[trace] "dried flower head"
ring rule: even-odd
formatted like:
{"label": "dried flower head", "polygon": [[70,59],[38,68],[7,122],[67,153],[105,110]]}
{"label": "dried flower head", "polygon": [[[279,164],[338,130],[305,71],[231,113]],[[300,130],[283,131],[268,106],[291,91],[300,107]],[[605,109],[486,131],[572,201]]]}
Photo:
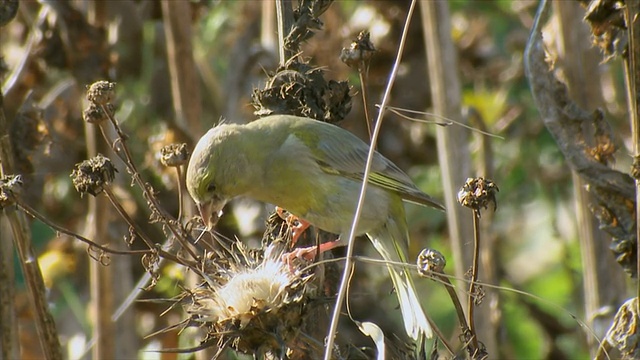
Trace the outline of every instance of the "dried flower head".
{"label": "dried flower head", "polygon": [[170,144],[163,147],[160,152],[161,154],[160,162],[165,166],[170,167],[177,167],[186,164],[189,158],[189,154],[186,143],[179,144],[175,143],[174,144]]}
{"label": "dried flower head", "polygon": [[418,257],[417,262],[418,271],[420,275],[425,276],[429,276],[430,273],[442,273],[446,265],[446,260],[444,256],[438,251],[434,249],[425,248],[421,252]]}
{"label": "dried flower head", "polygon": [[77,191],[82,194],[87,193],[96,196],[103,191],[105,185],[113,181],[117,170],[112,163],[110,159],[99,154],[95,157],[84,161],[75,165],[75,169],[73,170],[71,175],[73,184]]}
{"label": "dried flower head", "polygon": [[365,62],[368,62],[376,50],[370,39],[370,33],[367,31],[361,31],[358,35],[356,39],[352,42],[348,48],[343,48],[340,55],[340,60],[350,67],[355,68],[361,68]]}
{"label": "dried flower head", "polygon": [[458,193],[458,202],[462,205],[470,208],[474,210],[479,210],[482,208],[487,209],[489,204],[493,204],[494,212],[497,208],[497,205],[495,195],[499,190],[496,184],[491,180],[480,177],[476,178],[468,178],[463,186]]}
{"label": "dried flower head", "polygon": [[241,256],[226,256],[226,261],[212,260],[209,268],[213,267],[213,272],[202,275],[206,278],[198,288],[187,291],[185,308],[190,317],[189,324],[197,324],[208,329],[206,343],[228,343],[237,351],[249,354],[265,353],[279,354],[283,349],[283,345],[292,346],[292,341],[299,341],[298,332],[302,322],[308,298],[312,291],[310,284],[311,275],[302,275],[291,271],[290,265],[282,261],[282,246],[273,244],[268,246],[263,255],[247,251],[242,244],[237,243]]}
{"label": "dried flower head", "polygon": [[110,82],[106,81],[98,81],[87,87],[87,100],[95,104],[104,106],[111,102],[115,95],[115,83]]}
{"label": "dried flower head", "polygon": [[91,103],[83,112],[83,119],[89,123],[98,124],[108,119],[107,115],[100,106],[96,105],[95,103]]}
{"label": "dried flower head", "polygon": [[15,195],[20,193],[23,184],[21,175],[7,175],[0,178],[0,210],[1,210],[8,206],[13,205],[15,201],[14,199]]}

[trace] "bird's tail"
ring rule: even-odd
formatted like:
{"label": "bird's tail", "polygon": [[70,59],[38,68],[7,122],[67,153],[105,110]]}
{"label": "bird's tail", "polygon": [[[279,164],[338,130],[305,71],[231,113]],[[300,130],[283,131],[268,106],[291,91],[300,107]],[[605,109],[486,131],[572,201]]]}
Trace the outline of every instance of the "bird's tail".
{"label": "bird's tail", "polygon": [[[423,311],[415,291],[414,284],[408,272],[403,269],[388,265],[388,269],[392,282],[397,294],[404,323],[406,332],[412,339],[417,340],[421,332],[428,338],[433,337],[433,331]],[[401,262],[406,262],[406,251],[403,246],[408,240],[408,235],[406,227],[396,223],[396,220],[390,218],[382,230],[368,234],[375,248],[386,261]],[[398,221],[405,221],[403,218]]]}

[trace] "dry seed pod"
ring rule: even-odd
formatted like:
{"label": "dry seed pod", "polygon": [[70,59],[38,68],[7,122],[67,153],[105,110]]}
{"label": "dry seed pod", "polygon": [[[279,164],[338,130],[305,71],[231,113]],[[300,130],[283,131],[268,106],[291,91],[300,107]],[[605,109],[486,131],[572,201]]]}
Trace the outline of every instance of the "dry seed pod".
{"label": "dry seed pod", "polygon": [[468,178],[463,186],[458,193],[457,198],[459,203],[464,206],[478,211],[482,208],[487,209],[489,204],[493,204],[494,212],[497,208],[497,205],[495,195],[499,190],[496,184],[491,180],[479,177],[477,178]]}
{"label": "dry seed pod", "polygon": [[88,193],[95,196],[102,192],[105,185],[113,181],[117,170],[112,163],[110,159],[99,154],[95,157],[84,161],[75,165],[75,169],[73,170],[71,175],[73,184],[77,191],[81,193],[81,194]]}
{"label": "dry seed pod", "polygon": [[87,87],[87,100],[97,105],[107,106],[115,96],[115,84],[107,81],[98,81]]}
{"label": "dry seed pod", "polygon": [[171,167],[177,167],[186,164],[189,158],[189,154],[186,143],[179,144],[175,143],[174,144],[170,144],[163,147],[160,152],[161,154],[160,161],[164,166]]}

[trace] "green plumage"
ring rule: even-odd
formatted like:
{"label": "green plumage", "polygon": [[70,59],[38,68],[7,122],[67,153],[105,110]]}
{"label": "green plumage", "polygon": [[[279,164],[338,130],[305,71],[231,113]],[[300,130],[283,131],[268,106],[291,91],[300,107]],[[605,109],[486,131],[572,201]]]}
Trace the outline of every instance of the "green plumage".
{"label": "green plumage", "polygon": [[[206,220],[217,220],[215,216],[227,201],[237,196],[246,196],[282,207],[297,216],[326,231],[342,234],[349,232],[360,191],[369,146],[349,132],[336,126],[306,118],[282,115],[276,115],[257,120],[246,125],[223,124],[213,128],[201,138],[193,152],[187,171],[187,188]],[[358,230],[360,234],[367,234],[380,254],[388,261],[405,261],[408,236],[403,204],[403,200],[444,210],[443,206],[416,187],[408,176],[393,163],[376,152],[372,164],[368,188]],[[389,266],[390,274],[397,291],[407,332],[415,339],[420,332],[432,333],[419,303],[409,275]]]}

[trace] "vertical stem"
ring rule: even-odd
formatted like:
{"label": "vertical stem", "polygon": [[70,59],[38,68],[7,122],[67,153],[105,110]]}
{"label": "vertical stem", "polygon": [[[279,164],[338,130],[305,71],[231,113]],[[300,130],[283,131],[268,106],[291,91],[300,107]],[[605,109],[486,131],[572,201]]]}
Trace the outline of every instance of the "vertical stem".
{"label": "vertical stem", "polygon": [[480,246],[480,222],[479,224],[480,215],[479,211],[474,209],[473,214],[474,242],[473,262],[469,287],[469,294],[467,306],[468,306],[468,320],[470,333],[473,337],[471,340],[475,351],[478,351],[478,341],[475,327],[474,312],[476,304],[475,297],[477,296],[476,287],[476,283],[478,276],[478,269]]}
{"label": "vertical stem", "polygon": [[333,347],[342,306],[346,295],[346,292],[353,268],[353,256],[354,242],[357,232],[360,216],[364,203],[368,180],[371,170],[372,161],[375,151],[377,141],[381,128],[384,113],[390,99],[390,95],[402,57],[407,37],[408,37],[409,26],[415,7],[417,1],[413,0],[408,11],[396,57],[380,106],[380,109],[376,120],[369,150],[363,176],[363,181],[356,210],[354,215],[354,219],[349,234],[346,255],[345,267],[338,292],[327,340],[324,360],[330,360],[333,351]]}
{"label": "vertical stem", "polygon": [[[14,260],[14,249],[12,241],[3,235],[0,240],[0,358],[5,359],[18,358],[18,336],[15,307],[15,283]],[[0,234],[9,234],[10,224],[0,212]]]}
{"label": "vertical stem", "polygon": [[[422,20],[427,57],[428,71],[432,97],[433,111],[438,116],[461,121],[461,84],[458,73],[457,51],[451,37],[451,18],[448,1],[421,1]],[[472,253],[466,243],[474,237],[474,228],[472,223],[468,221],[465,209],[457,204],[458,185],[463,184],[472,171],[470,151],[466,145],[468,141],[468,131],[461,127],[436,127],[438,158],[441,171],[449,234],[455,265],[454,272],[457,277],[463,278],[474,261]],[[498,348],[496,337],[496,324],[491,322],[491,308],[485,305],[471,314],[479,328],[474,330],[473,334],[481,334],[488,353],[496,353]],[[460,299],[467,299],[461,294]]]}
{"label": "vertical stem", "polygon": [[[0,239],[0,342],[0,358],[5,359],[17,358],[19,353],[15,303],[14,252],[14,247],[7,235],[3,235]],[[14,166],[12,145],[8,133],[8,124],[5,117],[3,103],[3,95],[0,90],[0,176],[12,174]],[[9,223],[4,221],[4,212],[0,210],[0,234],[8,234]]]}
{"label": "vertical stem", "polygon": [[[115,288],[113,271],[115,267],[104,266],[98,261],[89,261],[90,294],[91,300],[89,305],[92,323],[92,335],[96,342],[92,350],[92,358],[97,359],[116,358],[116,349],[115,345],[124,339],[130,339],[129,335],[121,338],[121,333],[117,332],[115,324],[111,321],[110,316],[113,310]],[[110,242],[107,230],[109,226],[109,213],[108,202],[102,197],[88,197],[88,211],[85,221],[85,236],[103,246],[108,246]],[[87,21],[93,26],[106,28],[106,8],[107,4],[103,1],[94,0],[88,2],[88,8]],[[84,122],[87,151],[90,158],[107,149],[104,144],[99,143],[95,128],[92,124]]]}
{"label": "vertical stem", "polygon": [[[90,278],[91,316],[92,320],[93,338],[97,340],[92,350],[92,359],[99,359],[116,358],[115,347],[116,343],[114,338],[116,335],[114,323],[110,320],[110,315],[113,311],[114,303],[113,297],[114,293],[112,266],[105,266],[98,261],[89,261]],[[86,219],[86,225],[85,236],[103,246],[109,246],[108,224],[110,210],[107,199],[103,197],[90,197],[88,201],[88,213]],[[97,155],[95,129],[91,124],[85,123],[87,139],[94,139],[87,142],[89,157]]]}
{"label": "vertical stem", "polygon": [[[425,36],[425,45],[427,53],[429,80],[432,96],[433,112],[439,116],[457,120],[461,120],[461,84],[457,73],[458,69],[457,53],[451,38],[450,12],[447,1],[421,1],[422,18]],[[439,163],[442,173],[445,202],[449,231],[455,263],[455,275],[462,278],[472,262],[471,254],[464,245],[473,235],[473,229],[470,223],[465,223],[463,209],[456,203],[457,186],[464,183],[470,171],[470,156],[468,150],[462,144],[466,143],[466,130],[460,127],[436,127]]]}
{"label": "vertical stem", "polygon": [[168,58],[169,70],[171,77],[171,86],[174,109],[176,114],[176,122],[182,130],[193,138],[197,138],[202,132],[201,118],[202,114],[201,96],[199,87],[200,81],[197,71],[193,54],[191,23],[191,11],[189,1],[161,0]]}
{"label": "vertical stem", "polygon": [[285,49],[285,38],[290,31],[292,27],[293,23],[293,13],[292,0],[276,0],[276,13],[277,17],[278,29],[279,53],[280,65],[284,65],[286,62],[292,55],[290,51]]}
{"label": "vertical stem", "polygon": [[176,168],[175,166],[178,188],[178,196],[179,210],[177,220],[178,224],[182,224],[182,222],[183,210],[185,206],[183,198],[183,178],[181,168],[181,166],[177,166]]}
{"label": "vertical stem", "polygon": [[[638,17],[640,14],[640,4],[636,1],[627,1],[625,8],[625,12],[627,28],[629,33],[629,46],[628,57],[625,63],[628,104],[632,130],[635,164],[640,164],[640,99],[638,98],[640,86],[640,20]],[[636,177],[636,224],[640,223],[640,178]],[[640,276],[640,262],[637,258],[640,254],[640,227],[636,226],[637,252],[636,251],[637,261],[637,276]],[[637,295],[640,299],[640,281],[637,290]]]}
{"label": "vertical stem", "polygon": [[49,305],[46,299],[46,291],[41,271],[38,264],[37,256],[30,240],[30,232],[27,226],[24,216],[13,209],[7,208],[5,212],[11,226],[14,239],[24,277],[27,283],[29,297],[36,322],[36,327],[39,340],[42,347],[44,356],[48,360],[55,360],[62,359],[62,355],[55,323],[53,317],[49,311]]}
{"label": "vertical stem", "polygon": [[[37,260],[37,256],[31,242],[31,234],[25,216],[17,211],[14,206],[9,206],[3,210],[11,227],[13,239],[25,280],[29,297],[30,304],[33,311],[39,340],[44,354],[47,359],[63,359],[58,337],[57,331],[53,317],[49,311],[43,278]],[[2,290],[7,292],[0,295],[2,308],[0,312],[2,316],[2,352],[3,358],[15,358],[17,351],[15,315],[13,277],[5,284],[1,284]],[[0,92],[0,175],[8,175],[13,173],[14,167],[13,149],[8,132],[9,125],[5,116],[3,102],[3,96]],[[13,252],[3,252],[3,258],[0,258],[1,267],[13,266],[13,260],[4,261],[13,257]],[[2,235],[2,242],[8,242],[6,235]],[[3,250],[12,250],[6,245],[1,245]],[[3,276],[12,275],[14,271],[10,270]]]}
{"label": "vertical stem", "polygon": [[361,86],[362,97],[363,101],[363,108],[365,115],[365,120],[367,128],[369,138],[370,140],[372,136],[371,125],[371,120],[368,109],[367,88],[368,71],[368,67],[363,61],[358,69]]}
{"label": "vertical stem", "polygon": [[[171,86],[173,103],[176,116],[176,123],[193,139],[197,139],[202,133],[202,126],[201,122],[202,108],[200,89],[200,80],[196,68],[193,53],[191,26],[191,16],[190,1],[161,0],[167,49],[167,54],[171,79]],[[180,229],[173,230],[173,225],[169,225],[179,241],[195,261],[199,258],[190,245],[183,241]],[[196,353],[196,359],[209,359],[214,357],[214,349],[208,348]],[[187,276],[187,282],[192,285],[196,284],[198,280],[196,273],[192,272]],[[191,207],[187,211],[188,215],[193,211]],[[182,209],[182,201],[179,208]]]}

